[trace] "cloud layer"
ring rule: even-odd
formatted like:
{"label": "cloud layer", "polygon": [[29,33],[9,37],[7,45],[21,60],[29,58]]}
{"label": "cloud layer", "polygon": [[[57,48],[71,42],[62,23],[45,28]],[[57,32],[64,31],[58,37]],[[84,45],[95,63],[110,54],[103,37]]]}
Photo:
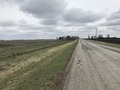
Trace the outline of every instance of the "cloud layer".
{"label": "cloud layer", "polygon": [[5,27],[16,26],[17,25],[14,21],[10,20],[12,21],[2,21],[0,22],[0,26]]}
{"label": "cloud layer", "polygon": [[[86,10],[82,8],[76,8],[74,7],[68,8],[68,2],[65,0],[0,0],[0,4],[4,6],[8,4],[7,8],[9,12],[10,11],[9,8],[10,6],[12,9],[12,10],[11,10],[14,15],[15,12],[15,16],[11,15],[14,20],[5,20],[0,18],[0,34],[1,38],[6,35],[6,36],[14,38],[21,36],[23,38],[27,38],[31,37],[36,38],[42,38],[40,37],[47,38],[54,38],[58,36],[69,35],[78,35],[82,37],[85,37],[87,32],[87,36],[89,32],[89,34],[94,35],[94,28],[99,25],[102,27],[109,28],[107,29],[113,30],[113,26],[115,30],[119,31],[120,23],[120,10],[117,11],[106,17],[105,18],[104,13],[95,12],[92,10]],[[101,33],[107,32],[110,33],[106,30],[107,31],[102,31],[101,29]],[[0,10],[2,10],[3,7],[0,7]],[[4,12],[5,9],[4,8],[2,12]],[[18,11],[13,12],[15,11],[14,10],[18,10]],[[104,19],[106,21],[101,21]],[[13,9],[13,7],[16,8],[14,9]],[[10,33],[13,32],[15,33]]]}
{"label": "cloud layer", "polygon": [[106,26],[120,26],[120,10],[117,10],[119,11],[112,13],[107,19],[106,17],[106,22],[105,22],[101,25]]}
{"label": "cloud layer", "polygon": [[101,19],[102,17],[102,15],[97,14],[92,11],[85,11],[79,8],[77,8],[67,9],[67,2],[66,4],[65,0],[51,0],[49,3],[49,0],[29,0],[29,1],[21,5],[20,8],[22,11],[32,15],[37,18],[41,20],[41,24],[46,25],[55,25],[59,23],[60,21],[60,20],[66,23],[71,24],[85,24],[95,22]]}
{"label": "cloud layer", "polygon": [[23,3],[25,4],[20,5],[20,8],[21,10],[30,14],[37,18],[41,19],[42,20],[42,24],[49,25],[53,25],[57,23],[58,23],[59,20],[64,12],[66,8],[66,4],[67,5],[65,1],[66,0],[50,0],[52,1],[46,0],[28,0],[30,1]]}
{"label": "cloud layer", "polygon": [[74,23],[85,24],[95,22],[101,19],[102,17],[102,15],[97,14],[92,11],[85,11],[81,9],[73,8],[71,9],[69,9],[66,13],[64,17],[64,20],[69,23]]}

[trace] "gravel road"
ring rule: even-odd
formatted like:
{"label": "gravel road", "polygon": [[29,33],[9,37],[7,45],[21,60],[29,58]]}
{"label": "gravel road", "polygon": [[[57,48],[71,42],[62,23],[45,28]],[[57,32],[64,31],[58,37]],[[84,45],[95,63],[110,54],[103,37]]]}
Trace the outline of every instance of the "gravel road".
{"label": "gravel road", "polygon": [[101,45],[91,42],[83,40],[80,40],[76,48],[75,53],[73,57],[73,61],[69,72],[66,78],[66,81],[63,90],[120,90],[120,49],[118,49],[102,45]]}

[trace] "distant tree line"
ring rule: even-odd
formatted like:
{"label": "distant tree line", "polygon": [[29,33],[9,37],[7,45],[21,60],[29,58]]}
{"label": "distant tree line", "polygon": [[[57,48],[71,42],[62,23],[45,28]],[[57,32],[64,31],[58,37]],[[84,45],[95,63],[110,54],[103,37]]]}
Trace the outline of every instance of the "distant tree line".
{"label": "distant tree line", "polygon": [[99,35],[97,36],[99,37],[94,36],[90,36],[92,37],[88,36],[88,39],[94,39],[92,40],[97,39],[116,39],[118,37],[110,37],[110,35],[108,33],[106,37],[102,37],[104,36],[101,34]]}
{"label": "distant tree line", "polygon": [[74,40],[79,39],[79,36],[61,36],[63,37],[59,37],[56,39],[61,40]]}
{"label": "distant tree line", "polygon": [[116,43],[120,43],[120,38],[114,37],[110,37],[110,35],[108,33],[106,37],[102,37],[104,36],[101,34],[99,35],[97,36],[99,37],[94,36],[90,36],[92,37],[88,36],[89,41],[90,40],[96,40],[106,42]]}

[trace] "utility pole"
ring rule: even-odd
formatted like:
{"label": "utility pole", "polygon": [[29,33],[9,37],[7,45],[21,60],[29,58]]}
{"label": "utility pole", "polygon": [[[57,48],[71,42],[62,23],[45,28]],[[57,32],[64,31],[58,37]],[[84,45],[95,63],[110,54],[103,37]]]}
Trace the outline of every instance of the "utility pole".
{"label": "utility pole", "polygon": [[95,31],[96,35],[95,34],[96,38],[97,39],[98,28],[94,28],[96,29],[96,33]]}
{"label": "utility pole", "polygon": [[88,39],[90,39],[90,35],[88,33]]}

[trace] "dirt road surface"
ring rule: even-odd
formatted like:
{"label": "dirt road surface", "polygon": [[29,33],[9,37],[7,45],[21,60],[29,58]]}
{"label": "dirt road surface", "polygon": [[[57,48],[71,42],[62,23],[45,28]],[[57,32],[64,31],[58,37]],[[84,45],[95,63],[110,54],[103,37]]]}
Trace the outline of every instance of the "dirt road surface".
{"label": "dirt road surface", "polygon": [[120,49],[118,49],[102,45],[101,45],[91,42],[83,40],[80,40],[76,48],[74,57],[73,58],[73,62],[71,66],[70,71],[67,76],[66,79],[65,85],[63,89],[64,90],[120,90]]}

